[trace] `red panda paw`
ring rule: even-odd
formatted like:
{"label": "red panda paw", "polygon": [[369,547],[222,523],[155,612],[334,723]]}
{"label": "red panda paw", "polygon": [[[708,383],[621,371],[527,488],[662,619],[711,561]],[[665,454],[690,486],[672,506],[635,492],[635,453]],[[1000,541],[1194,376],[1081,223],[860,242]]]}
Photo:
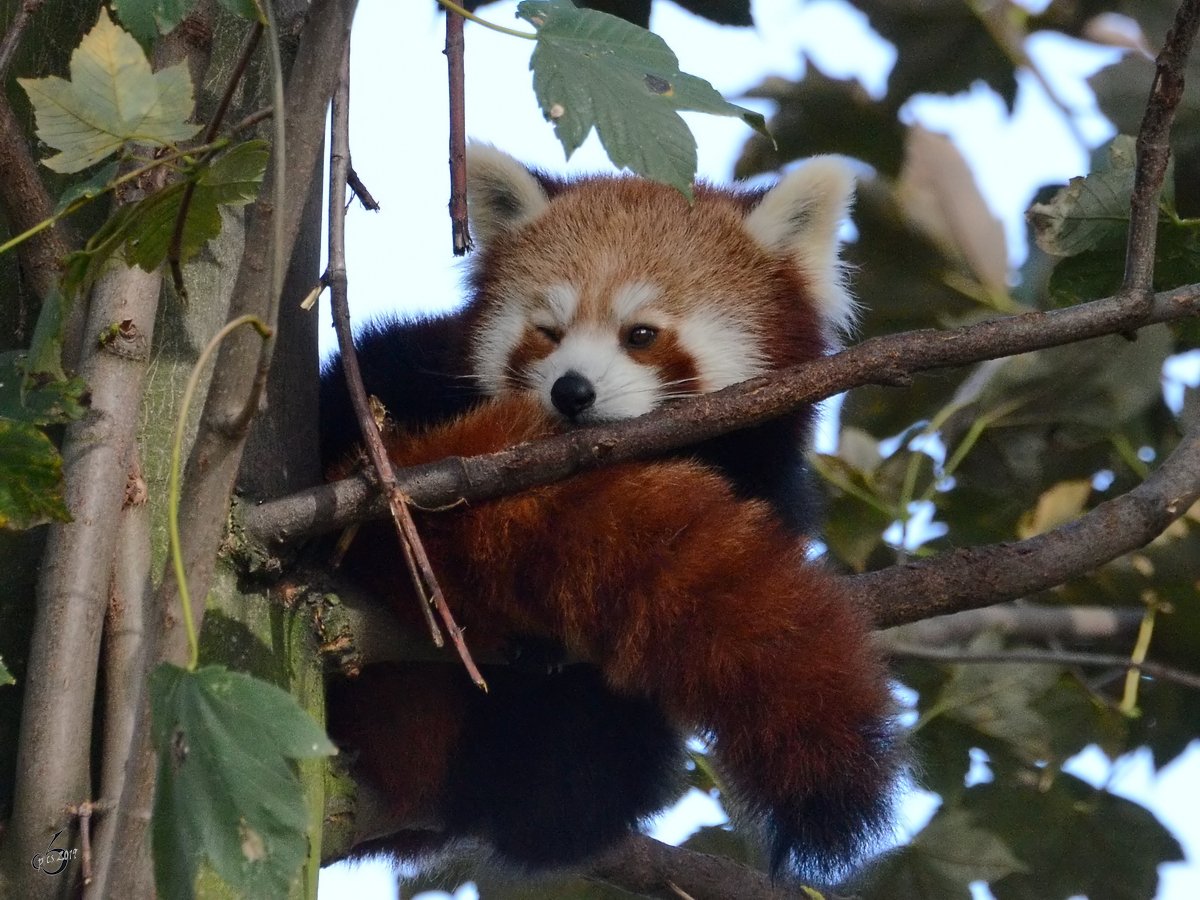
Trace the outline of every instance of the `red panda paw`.
{"label": "red panda paw", "polygon": [[543,409],[535,397],[525,394],[514,394],[490,401],[447,423],[422,432],[390,432],[385,439],[390,459],[398,466],[408,466],[434,462],[452,456],[466,457],[492,453],[556,433],[558,426],[553,417]]}

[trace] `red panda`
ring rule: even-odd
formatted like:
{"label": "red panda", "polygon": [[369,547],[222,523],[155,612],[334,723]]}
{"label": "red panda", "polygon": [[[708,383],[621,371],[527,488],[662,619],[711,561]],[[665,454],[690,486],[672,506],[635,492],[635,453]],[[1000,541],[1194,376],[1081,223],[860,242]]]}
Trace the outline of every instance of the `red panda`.
{"label": "red panda", "polygon": [[[604,850],[677,797],[688,735],[701,736],[719,767],[732,813],[765,832],[772,870],[819,878],[840,874],[886,831],[902,762],[886,672],[870,645],[868,624],[821,568],[808,560],[813,514],[803,455],[812,435],[811,408],[650,462],[621,464],[507,498],[414,515],[445,594],[473,650],[510,653],[513,664],[485,669],[491,690],[478,693],[461,670],[437,663],[378,665],[329,689],[330,734],[356,753],[359,774],[380,791],[400,829],[357,848],[416,856],[456,838],[482,839],[502,861],[531,870],[572,864]],[[838,230],[848,211],[854,177],[835,157],[812,160],[768,191],[738,192],[698,184],[693,205],[674,189],[630,177],[590,177],[565,182],[530,170],[494,148],[472,144],[468,157],[468,200],[476,251],[466,306],[450,317],[373,326],[357,339],[367,389],[382,401],[395,421],[386,438],[396,466],[490,452],[577,426],[641,415],[672,399],[713,390],[825,354],[854,317],[837,257]],[[347,573],[419,628],[419,614],[389,524],[363,526],[344,561]],[[338,360],[322,377],[322,450],[331,475],[342,474],[357,437]]]}

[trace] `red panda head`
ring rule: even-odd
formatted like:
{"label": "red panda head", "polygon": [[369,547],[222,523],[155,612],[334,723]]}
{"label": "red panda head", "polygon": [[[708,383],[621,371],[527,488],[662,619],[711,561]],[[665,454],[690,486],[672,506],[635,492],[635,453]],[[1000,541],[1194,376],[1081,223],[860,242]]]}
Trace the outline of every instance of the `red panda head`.
{"label": "red panda head", "polygon": [[473,235],[480,248],[473,265],[471,368],[486,394],[533,391],[548,409],[572,421],[602,422],[642,415],[670,398],[711,391],[824,354],[854,319],[854,304],[844,288],[837,233],[849,210],[855,180],[847,164],[836,157],[815,158],[765,192],[741,193],[698,184],[692,206],[673,188],[632,177],[597,176],[562,182],[535,173],[491,146],[472,144],[467,152],[468,197]]}

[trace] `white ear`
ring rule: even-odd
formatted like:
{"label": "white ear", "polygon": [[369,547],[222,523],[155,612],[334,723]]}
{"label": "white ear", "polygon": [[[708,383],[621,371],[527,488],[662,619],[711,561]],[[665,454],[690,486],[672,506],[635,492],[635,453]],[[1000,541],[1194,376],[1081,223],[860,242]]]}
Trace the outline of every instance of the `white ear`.
{"label": "white ear", "polygon": [[855,176],[849,164],[839,157],[823,156],[813,158],[769,190],[760,203],[746,218],[745,226],[752,237],[770,253],[789,257],[808,279],[825,325],[833,335],[846,332],[853,326],[856,312],[855,302],[845,288],[843,266],[838,257],[840,225],[849,215],[855,184]]}
{"label": "white ear", "polygon": [[525,166],[509,155],[488,144],[473,141],[468,143],[466,153],[467,192],[470,223],[473,238],[481,244],[486,244],[499,234],[530,221],[543,211],[548,203],[548,199],[540,184]]}

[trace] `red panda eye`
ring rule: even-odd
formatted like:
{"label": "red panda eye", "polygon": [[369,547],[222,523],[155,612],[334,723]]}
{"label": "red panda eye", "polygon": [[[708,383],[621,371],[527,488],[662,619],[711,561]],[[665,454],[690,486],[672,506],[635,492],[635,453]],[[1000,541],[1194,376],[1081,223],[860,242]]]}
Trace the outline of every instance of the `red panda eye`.
{"label": "red panda eye", "polygon": [[552,342],[556,344],[561,342],[563,335],[561,330],[546,326],[536,326],[536,330]]}
{"label": "red panda eye", "polygon": [[655,341],[658,335],[658,329],[645,325],[635,325],[628,332],[625,340],[626,346],[632,349],[645,349],[652,345]]}

